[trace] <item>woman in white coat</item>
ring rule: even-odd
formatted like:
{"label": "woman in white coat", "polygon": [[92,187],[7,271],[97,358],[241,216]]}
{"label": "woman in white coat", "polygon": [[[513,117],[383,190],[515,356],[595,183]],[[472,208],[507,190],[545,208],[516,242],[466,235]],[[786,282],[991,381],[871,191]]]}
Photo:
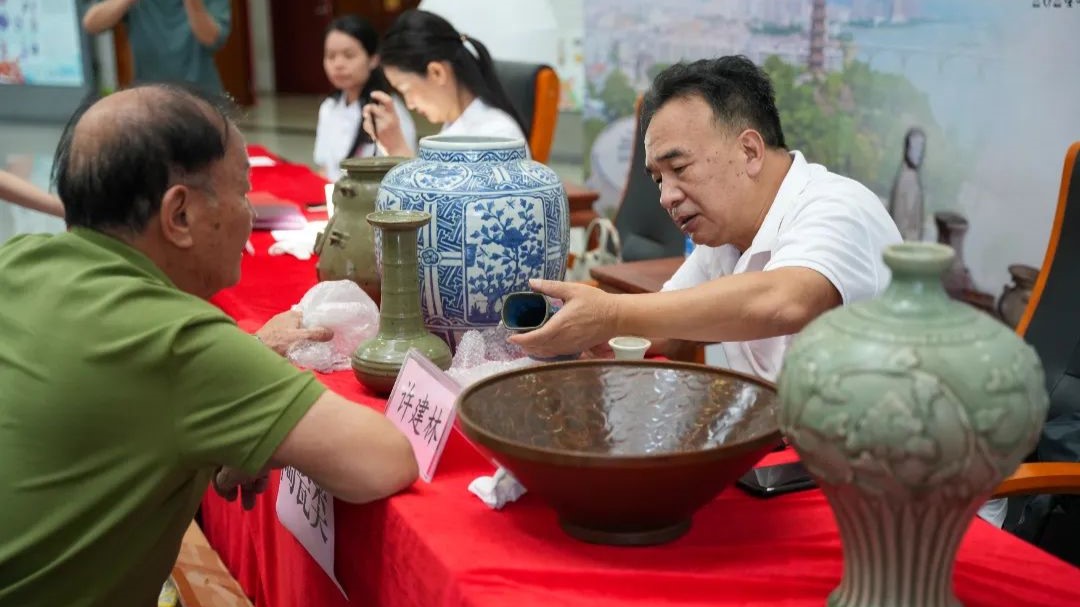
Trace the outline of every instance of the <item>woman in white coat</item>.
{"label": "woman in white coat", "polygon": [[[495,136],[526,139],[524,123],[513,107],[495,73],[493,60],[483,43],[460,33],[445,19],[427,11],[411,10],[403,13],[386,34],[381,52],[383,70],[389,82],[403,97],[408,108],[418,112],[434,123],[443,125],[441,135]],[[364,109],[364,128],[391,155],[414,155],[406,133],[393,108],[393,99],[388,95],[376,91]]]}
{"label": "woman in white coat", "polygon": [[356,15],[345,15],[334,20],[329,26],[324,42],[324,70],[335,91],[320,106],[315,140],[314,160],[328,179],[336,181],[341,173],[340,164],[345,158],[374,156],[378,153],[371,137],[362,127],[362,109],[376,94],[386,99],[400,131],[401,148],[413,151],[416,145],[415,126],[409,113],[401,99],[383,92],[392,90],[381,69],[377,33],[368,21]]}

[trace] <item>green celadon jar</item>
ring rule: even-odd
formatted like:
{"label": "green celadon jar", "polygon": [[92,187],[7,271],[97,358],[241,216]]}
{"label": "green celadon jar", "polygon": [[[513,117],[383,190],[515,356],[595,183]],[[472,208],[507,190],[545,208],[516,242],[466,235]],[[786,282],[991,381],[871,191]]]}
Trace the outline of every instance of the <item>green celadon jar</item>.
{"label": "green celadon jar", "polygon": [[1011,474],[1034,447],[1046,415],[1048,403],[1042,367],[1036,353],[1021,338],[987,314],[949,298],[941,281],[956,255],[948,246],[931,243],[904,243],[887,248],[883,257],[893,276],[882,297],[832,310],[809,324],[790,344],[778,382],[781,428],[823,490],[835,515],[843,547],[844,563],[841,585],[828,597],[832,607],[953,607],[960,604],[953,593],[952,574],[958,546],[975,513],[1004,478]]}
{"label": "green celadon jar", "polygon": [[319,281],[351,280],[360,286],[377,305],[380,301],[380,279],[376,264],[376,247],[374,231],[366,220],[367,215],[376,210],[375,203],[381,181],[388,171],[407,159],[402,157],[368,157],[345,159],[340,166],[345,172],[335,184],[332,199],[334,214],[330,219],[324,231],[317,236],[314,252],[319,258],[316,268]]}

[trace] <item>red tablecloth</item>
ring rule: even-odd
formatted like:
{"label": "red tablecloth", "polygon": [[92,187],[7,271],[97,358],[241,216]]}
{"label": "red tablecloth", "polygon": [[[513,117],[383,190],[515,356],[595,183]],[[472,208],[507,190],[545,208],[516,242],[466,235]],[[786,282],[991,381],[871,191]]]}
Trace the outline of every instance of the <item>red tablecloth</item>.
{"label": "red tablecloth", "polygon": [[[433,483],[418,482],[410,491],[379,503],[362,506],[336,502],[336,574],[352,600],[347,602],[295,539],[277,522],[274,510],[278,480],[273,474],[268,492],[250,513],[209,493],[202,504],[205,535],[258,606],[330,605],[524,607],[647,605],[820,606],[840,579],[842,555],[834,520],[820,491],[814,490],[761,501],[732,487],[699,512],[688,535],[666,546],[647,548],[611,548],[575,542],[559,530],[553,513],[530,494],[499,512],[488,509],[465,488],[474,477],[492,472],[492,467],[457,433],[450,440]],[[1080,605],[1080,570],[978,520],[973,523],[961,547],[954,580],[959,598],[968,606]],[[259,232],[252,237],[258,254],[244,258],[242,282],[214,299],[249,331],[295,302],[315,283],[314,262],[266,255],[270,236]],[[319,376],[331,388],[364,405],[381,408],[385,402],[367,393],[348,372]],[[793,458],[790,452],[770,455],[765,464]]]}

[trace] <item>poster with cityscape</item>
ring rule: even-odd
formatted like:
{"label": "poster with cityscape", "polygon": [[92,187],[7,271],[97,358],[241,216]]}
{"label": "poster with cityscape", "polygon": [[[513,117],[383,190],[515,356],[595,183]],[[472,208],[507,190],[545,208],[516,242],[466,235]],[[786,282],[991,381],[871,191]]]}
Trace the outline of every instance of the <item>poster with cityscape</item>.
{"label": "poster with cityscape", "polygon": [[[1044,131],[1056,133],[1039,148],[1037,168],[1031,159],[1016,161],[1003,172],[1020,178],[1010,189],[1046,195],[1032,210],[1038,236],[1010,250],[976,261],[976,275],[990,291],[1000,288],[1004,268],[1011,260],[1040,263],[1067,141],[1080,139],[1079,113],[1053,101],[1080,75],[1079,62],[1063,60],[1062,50],[1072,48],[1076,57],[1080,9],[1040,0],[591,0],[585,3],[586,100],[584,107],[587,182],[601,193],[600,209],[612,213],[620,199],[635,138],[634,103],[657,72],[676,61],[735,54],[746,55],[772,76],[788,147],[801,150],[810,160],[865,183],[887,203],[900,171],[908,130],[922,130],[925,155],[920,182],[925,192],[924,239],[936,239],[932,216],[938,210],[957,210],[972,220],[971,248],[990,249],[998,231],[1010,229],[995,218],[977,234],[977,221],[994,203],[987,199],[988,180],[1003,177],[995,163],[1011,161],[989,150],[998,144],[1015,146],[1021,133],[1003,122],[1003,115],[1019,120],[1018,110],[1040,102],[1043,115],[1023,118],[1043,123]],[[1070,139],[1051,127],[1053,120],[1078,126]],[[1038,188],[1023,182],[1040,176]]]}

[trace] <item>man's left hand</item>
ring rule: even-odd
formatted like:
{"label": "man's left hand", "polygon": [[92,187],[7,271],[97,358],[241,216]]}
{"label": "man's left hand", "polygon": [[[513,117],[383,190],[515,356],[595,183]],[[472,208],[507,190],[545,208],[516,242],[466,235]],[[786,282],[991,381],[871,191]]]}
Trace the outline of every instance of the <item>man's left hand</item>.
{"label": "man's left hand", "polygon": [[581,353],[612,338],[617,332],[617,296],[587,285],[574,283],[545,280],[530,280],[530,288],[550,297],[563,300],[564,306],[540,329],[512,336],[510,341],[526,350],[531,355],[542,357]]}
{"label": "man's left hand", "polygon": [[301,323],[302,317],[300,313],[295,311],[289,311],[277,315],[271,319],[260,329],[255,334],[259,340],[279,354],[283,356],[294,343],[305,340],[326,342],[333,338],[333,332],[329,329],[322,327],[302,328]]}
{"label": "man's left hand", "polygon": [[234,468],[223,466],[216,471],[213,480],[213,486],[218,495],[229,501],[234,501],[239,491],[242,505],[245,510],[250,510],[254,507],[257,495],[265,491],[268,483],[268,467],[255,476],[250,476]]}

